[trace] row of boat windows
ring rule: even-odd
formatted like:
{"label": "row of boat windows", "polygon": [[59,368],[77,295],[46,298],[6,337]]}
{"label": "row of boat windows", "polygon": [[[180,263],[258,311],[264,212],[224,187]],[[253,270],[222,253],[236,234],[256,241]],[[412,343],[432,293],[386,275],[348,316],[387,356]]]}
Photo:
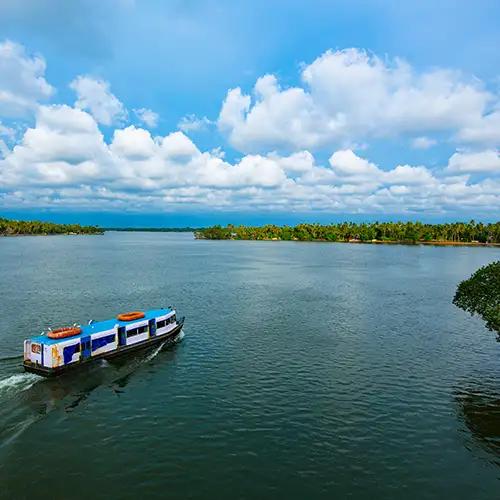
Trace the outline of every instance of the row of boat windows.
{"label": "row of boat windows", "polygon": [[157,322],[157,329],[162,328],[168,325],[168,324],[175,323],[176,320],[175,315],[174,315],[169,318]]}
{"label": "row of boat windows", "polygon": [[67,348],[72,348],[73,353],[78,353],[82,350],[90,350],[94,351],[110,343],[114,342],[116,338],[115,334],[107,336],[95,339],[92,339],[92,341],[88,340],[84,342],[67,346]]}
{"label": "row of boat windows", "polygon": [[149,326],[146,325],[133,329],[127,331],[127,338],[129,338],[136,335],[147,332],[148,331],[148,327]]}
{"label": "row of boat windows", "polygon": [[[149,331],[149,327],[146,325],[133,329],[127,331],[127,338],[129,338],[146,332]],[[166,320],[157,321],[156,326],[157,330],[158,329],[162,328],[172,323],[175,323],[176,319],[174,315],[169,318],[165,319]]]}
{"label": "row of boat windows", "polygon": [[[81,349],[85,350],[89,350],[90,348],[94,351],[107,344],[114,342],[116,338],[114,333],[107,336],[92,340],[92,343],[90,340],[70,346],[73,353],[79,353]],[[139,334],[146,333],[150,328],[146,325],[127,331],[127,338],[129,338]],[[156,325],[157,329],[162,328],[172,323],[175,323],[175,315],[164,320],[158,321]]]}

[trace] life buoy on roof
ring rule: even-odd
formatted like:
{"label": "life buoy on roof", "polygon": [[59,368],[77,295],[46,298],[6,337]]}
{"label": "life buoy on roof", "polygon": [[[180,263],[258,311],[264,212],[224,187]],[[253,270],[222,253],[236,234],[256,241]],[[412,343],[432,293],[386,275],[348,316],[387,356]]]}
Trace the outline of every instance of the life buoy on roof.
{"label": "life buoy on roof", "polygon": [[49,331],[46,336],[53,339],[58,339],[75,336],[81,333],[81,328],[79,327],[62,327],[57,329]]}
{"label": "life buoy on roof", "polygon": [[140,319],[145,317],[145,313],[141,311],[131,311],[133,312],[128,312],[117,315],[117,319],[120,321],[126,321],[124,322]]}

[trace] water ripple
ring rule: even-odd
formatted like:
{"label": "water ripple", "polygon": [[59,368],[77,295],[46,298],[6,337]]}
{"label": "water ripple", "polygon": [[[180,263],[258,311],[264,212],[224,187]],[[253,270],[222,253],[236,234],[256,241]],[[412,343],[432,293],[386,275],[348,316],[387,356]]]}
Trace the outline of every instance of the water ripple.
{"label": "water ripple", "polygon": [[[23,495],[25,477],[40,478],[47,474],[47,457],[59,457],[58,472],[66,482],[36,483],[39,495],[66,498],[66,483],[76,491],[101,493],[107,497],[242,498],[423,497],[496,498],[500,473],[500,369],[498,344],[477,318],[470,318],[450,304],[456,284],[478,267],[498,257],[498,250],[483,248],[425,248],[244,242],[194,242],[189,235],[141,234],[124,233],[89,239],[19,239],[2,242],[0,249],[0,273],[10,294],[2,299],[3,314],[0,320],[0,479],[3,490],[15,498]],[[52,381],[34,379],[19,371],[20,358],[6,359],[18,352],[26,332],[37,332],[47,325],[114,316],[117,310],[163,305],[172,301],[187,318],[189,333],[181,344],[119,365],[107,364],[74,376]],[[141,269],[140,276],[129,277],[122,269]],[[59,289],[61,281],[75,284],[70,291]]]}

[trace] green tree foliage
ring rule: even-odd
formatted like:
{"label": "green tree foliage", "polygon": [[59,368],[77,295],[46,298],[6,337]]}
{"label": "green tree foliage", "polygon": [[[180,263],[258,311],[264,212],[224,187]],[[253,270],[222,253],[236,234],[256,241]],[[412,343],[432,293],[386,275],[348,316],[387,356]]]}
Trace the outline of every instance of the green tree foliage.
{"label": "green tree foliage", "polygon": [[31,235],[76,234],[101,234],[102,230],[95,226],[82,226],[78,224],[57,224],[39,221],[19,221],[0,218],[0,236]]}
{"label": "green tree foliage", "polygon": [[479,269],[468,279],[460,283],[457,289],[453,302],[457,306],[473,315],[478,314],[486,323],[487,328],[500,334],[500,261],[496,261]]}
{"label": "green tree foliage", "polygon": [[273,240],[318,241],[336,241],[385,242],[389,241],[411,243],[430,242],[477,243],[500,243],[500,222],[489,224],[477,223],[473,220],[467,223],[425,224],[418,222],[380,222],[355,224],[346,222],[338,224],[325,225],[313,224],[300,224],[294,227],[269,225],[259,227],[239,226],[230,225],[226,227],[215,226],[195,231],[196,238],[213,239]]}

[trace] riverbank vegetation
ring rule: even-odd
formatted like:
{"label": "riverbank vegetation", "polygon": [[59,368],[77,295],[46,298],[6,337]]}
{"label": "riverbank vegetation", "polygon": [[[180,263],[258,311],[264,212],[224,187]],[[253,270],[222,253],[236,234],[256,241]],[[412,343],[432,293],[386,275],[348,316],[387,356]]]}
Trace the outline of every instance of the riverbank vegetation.
{"label": "riverbank vegetation", "polygon": [[201,239],[272,240],[313,241],[379,243],[431,243],[454,244],[500,244],[500,222],[486,224],[471,221],[466,223],[425,224],[418,222],[380,222],[356,224],[348,222],[328,225],[312,224],[300,224],[296,226],[284,226],[268,225],[257,227],[229,225],[225,227],[214,226],[199,230],[195,232],[195,237]]}
{"label": "riverbank vegetation", "polygon": [[479,269],[468,279],[460,283],[457,289],[453,302],[454,304],[472,315],[477,314],[486,322],[487,328],[500,334],[500,261],[496,261]]}
{"label": "riverbank vegetation", "polygon": [[0,218],[0,236],[34,235],[76,234],[102,234],[102,230],[96,226],[82,226],[78,224],[58,224],[40,221],[23,221]]}
{"label": "riverbank vegetation", "polygon": [[132,232],[195,232],[199,230],[199,228],[185,227],[177,227],[179,228],[171,227],[158,228],[152,227],[112,227],[108,228],[104,228],[104,231],[109,231]]}

